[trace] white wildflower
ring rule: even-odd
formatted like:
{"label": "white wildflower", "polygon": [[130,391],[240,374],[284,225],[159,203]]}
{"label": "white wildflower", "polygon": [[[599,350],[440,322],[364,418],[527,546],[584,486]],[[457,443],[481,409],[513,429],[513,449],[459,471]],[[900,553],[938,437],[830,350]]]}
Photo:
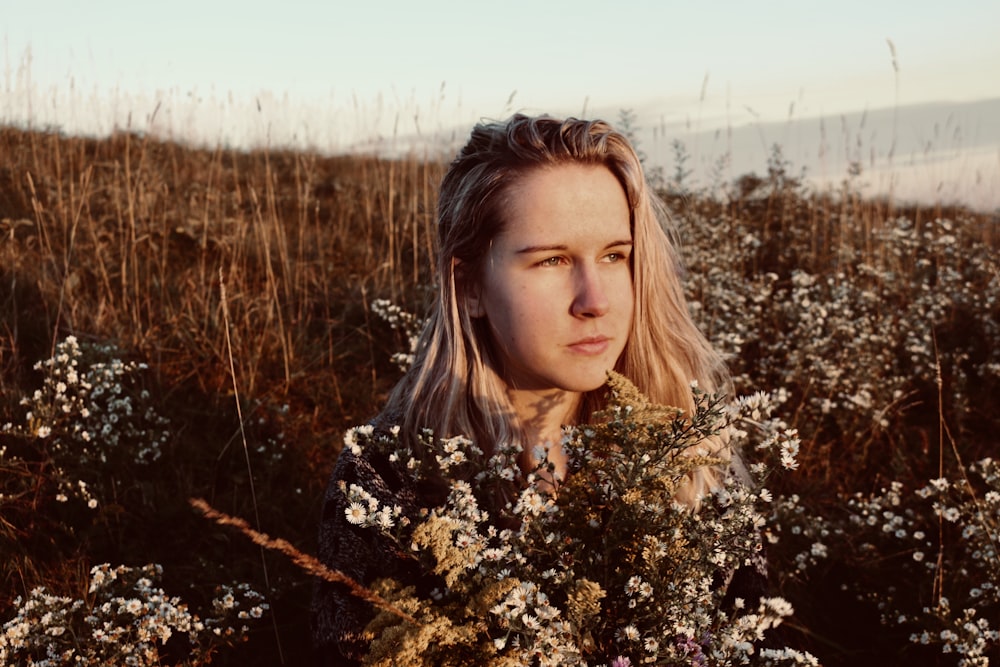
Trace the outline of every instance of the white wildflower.
{"label": "white wildflower", "polygon": [[358,502],[352,502],[345,510],[345,514],[348,521],[353,524],[358,525],[365,523],[367,516],[367,512],[364,506]]}

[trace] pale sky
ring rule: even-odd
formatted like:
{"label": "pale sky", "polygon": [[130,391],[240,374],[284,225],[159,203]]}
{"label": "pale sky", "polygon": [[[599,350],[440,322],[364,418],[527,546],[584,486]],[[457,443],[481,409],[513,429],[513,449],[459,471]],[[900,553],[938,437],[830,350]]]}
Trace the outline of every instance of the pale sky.
{"label": "pale sky", "polygon": [[[481,117],[502,118],[515,111],[615,117],[620,109],[633,108],[643,126],[682,124],[698,129],[823,116],[929,102],[960,103],[1000,97],[1000,3],[996,0],[909,1],[891,0],[789,1],[513,0],[484,3],[453,0],[350,0],[261,2],[257,0],[179,0],[157,4],[115,0],[0,0],[4,74],[0,121],[58,125],[70,131],[108,131],[127,122],[140,131],[154,123],[161,134],[237,143],[302,141],[329,150],[394,134],[432,134],[469,126]],[[887,39],[896,47],[898,75]]]}

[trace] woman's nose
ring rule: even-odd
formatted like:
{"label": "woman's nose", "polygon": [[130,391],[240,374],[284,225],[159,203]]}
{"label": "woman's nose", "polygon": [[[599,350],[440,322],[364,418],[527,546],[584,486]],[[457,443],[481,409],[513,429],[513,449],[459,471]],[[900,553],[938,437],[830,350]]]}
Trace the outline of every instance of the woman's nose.
{"label": "woman's nose", "polygon": [[575,277],[575,291],[574,298],[571,308],[571,314],[576,317],[599,317],[607,314],[609,307],[609,300],[597,267],[593,266],[578,266]]}

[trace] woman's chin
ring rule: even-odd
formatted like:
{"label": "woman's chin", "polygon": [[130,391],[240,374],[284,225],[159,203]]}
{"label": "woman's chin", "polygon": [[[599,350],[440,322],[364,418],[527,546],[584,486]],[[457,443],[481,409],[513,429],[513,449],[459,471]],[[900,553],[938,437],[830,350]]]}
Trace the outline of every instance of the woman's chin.
{"label": "woman's chin", "polygon": [[567,391],[578,393],[582,393],[591,392],[599,389],[605,385],[608,379],[606,370],[599,373],[588,374],[588,376],[575,379],[564,388]]}

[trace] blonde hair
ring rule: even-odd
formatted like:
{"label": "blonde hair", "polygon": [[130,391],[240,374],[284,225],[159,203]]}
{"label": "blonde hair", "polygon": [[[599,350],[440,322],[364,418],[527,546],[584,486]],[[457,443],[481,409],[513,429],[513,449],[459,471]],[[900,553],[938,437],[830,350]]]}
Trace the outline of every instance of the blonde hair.
{"label": "blonde hair", "polygon": [[[682,272],[671,224],[665,208],[646,183],[640,160],[627,138],[605,122],[517,115],[505,122],[478,124],[444,176],[438,197],[438,293],[418,346],[413,367],[391,393],[385,413],[400,418],[403,432],[411,437],[428,427],[440,438],[466,434],[481,443],[518,443],[524,439],[519,428],[482,319],[471,318],[463,303],[463,290],[479,277],[483,261],[492,241],[502,230],[510,185],[534,170],[568,163],[605,166],[620,182],[628,200],[633,241],[632,268],[634,291],[634,312],[631,333],[615,369],[627,377],[652,401],[692,411],[691,381],[710,392],[727,389],[727,376],[721,360],[690,318],[680,279]],[[603,390],[586,393],[577,419],[584,420],[603,405]],[[695,478],[691,485],[692,503],[718,480]]]}

